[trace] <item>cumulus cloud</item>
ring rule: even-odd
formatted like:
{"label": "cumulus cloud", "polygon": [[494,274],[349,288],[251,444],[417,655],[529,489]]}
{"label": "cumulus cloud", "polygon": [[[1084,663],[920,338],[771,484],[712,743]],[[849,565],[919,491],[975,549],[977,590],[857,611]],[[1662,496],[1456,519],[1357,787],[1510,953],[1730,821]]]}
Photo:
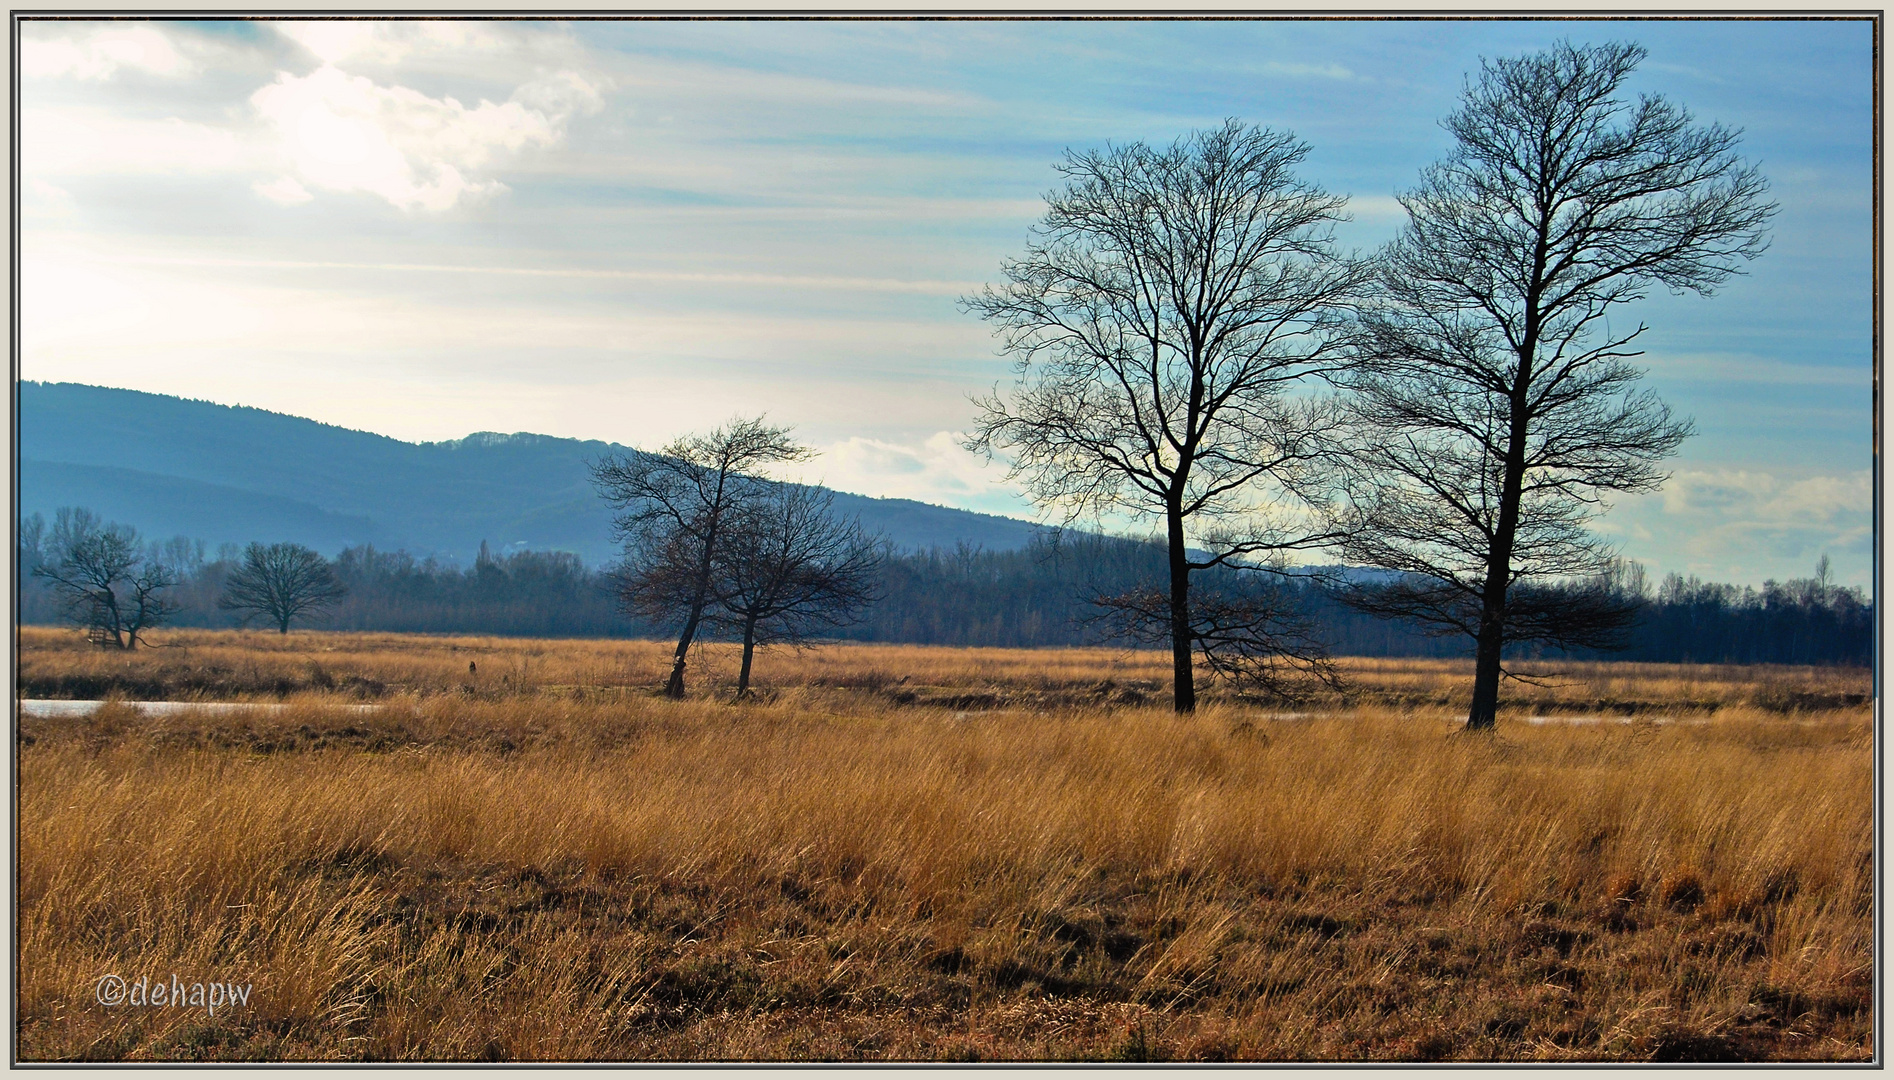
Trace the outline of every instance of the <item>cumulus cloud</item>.
{"label": "cumulus cloud", "polygon": [[107,80],[123,68],[168,77],[180,77],[196,73],[197,67],[166,35],[150,24],[113,22],[79,28],[55,35],[29,33],[22,36],[20,65],[23,77],[30,79],[67,77],[85,80]]}
{"label": "cumulus cloud", "polygon": [[[569,119],[601,110],[608,81],[588,73],[570,37],[482,23],[326,21],[276,23],[276,29],[323,62],[307,74],[284,72],[249,96],[250,115],[234,109],[226,122],[142,117],[123,110],[72,106],[28,106],[22,113],[23,162],[31,177],[161,172],[232,173],[250,180],[259,197],[285,206],[308,202],[320,193],[369,192],[404,210],[439,211],[506,188],[491,172],[527,152],[562,142]],[[218,46],[141,22],[62,25],[57,33],[34,28],[22,43],[22,71],[29,78],[65,77],[98,81],[128,69],[175,77],[195,75]],[[414,90],[406,77],[372,79],[346,69],[347,64],[390,64],[428,57],[440,66],[513,88],[506,100],[473,102]]]}
{"label": "cumulus cloud", "polygon": [[368,192],[402,209],[445,210],[463,199],[504,190],[503,183],[474,175],[480,168],[516,155],[532,146],[550,146],[563,138],[565,122],[576,112],[596,109],[601,100],[598,90],[577,73],[562,72],[538,84],[528,84],[504,104],[483,100],[471,108],[452,97],[435,98],[408,87],[385,86],[327,64],[304,77],[285,73],[253,95],[250,103],[271,128],[290,172],[258,191],[279,202],[295,200],[295,191]]}

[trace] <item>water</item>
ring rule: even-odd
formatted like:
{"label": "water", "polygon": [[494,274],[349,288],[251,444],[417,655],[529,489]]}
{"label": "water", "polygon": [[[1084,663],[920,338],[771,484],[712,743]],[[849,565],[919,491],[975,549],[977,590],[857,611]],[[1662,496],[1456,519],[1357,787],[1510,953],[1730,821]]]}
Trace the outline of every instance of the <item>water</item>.
{"label": "water", "polygon": [[[281,703],[238,703],[147,701],[127,701],[119,703],[147,716],[168,716],[191,712],[218,714],[247,711],[252,712],[277,713],[291,707]],[[39,718],[87,718],[106,702],[90,700],[20,699],[17,703],[20,715]],[[324,711],[371,712],[384,707],[379,705],[354,704],[350,705],[322,705]]]}

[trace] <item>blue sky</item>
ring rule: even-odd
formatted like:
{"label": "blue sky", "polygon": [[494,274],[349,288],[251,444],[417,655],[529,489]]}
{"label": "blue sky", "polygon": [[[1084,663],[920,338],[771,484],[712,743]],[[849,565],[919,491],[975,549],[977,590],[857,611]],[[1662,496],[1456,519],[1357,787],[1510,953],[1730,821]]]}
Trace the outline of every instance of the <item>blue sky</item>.
{"label": "blue sky", "polygon": [[1031,507],[955,443],[974,415],[966,397],[1010,377],[986,327],[955,304],[1021,249],[1062,151],[1136,139],[1163,141],[1232,116],[1294,132],[1313,146],[1302,175],[1352,199],[1343,243],[1367,252],[1399,228],[1396,194],[1449,145],[1439,123],[1482,56],[1518,54],[1559,40],[1635,40],[1650,50],[1632,89],[1678,99],[1700,117],[1742,128],[1781,205],[1770,252],[1711,299],[1658,295],[1623,316],[1642,320],[1650,385],[1697,426],[1662,493],[1624,499],[1598,525],[1648,568],[1741,582],[1806,575],[1825,551],[1844,582],[1867,584],[1871,562],[1872,55],[1867,21],[1631,21],[805,22],[27,22],[22,49],[22,378],[98,383],[269,408],[412,440],[523,430],[651,446],[739,413],[768,412],[824,451],[806,475],[845,489],[1028,517]]}

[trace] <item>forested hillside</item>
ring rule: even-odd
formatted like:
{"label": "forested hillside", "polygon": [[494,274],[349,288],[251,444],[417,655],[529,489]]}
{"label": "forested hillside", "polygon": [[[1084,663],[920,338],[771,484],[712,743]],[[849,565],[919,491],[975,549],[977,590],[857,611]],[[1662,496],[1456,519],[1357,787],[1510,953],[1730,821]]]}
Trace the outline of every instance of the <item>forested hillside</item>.
{"label": "forested hillside", "polygon": [[[78,384],[23,382],[18,384],[20,515],[51,518],[58,506],[85,506],[156,536],[186,535],[215,544],[288,539],[332,555],[346,547],[368,545],[470,564],[483,538],[497,550],[565,550],[596,566],[614,557],[609,512],[593,490],[588,463],[630,449],[619,444],[530,434],[476,433],[461,439],[417,444],[252,408]],[[836,493],[835,508],[910,551],[967,542],[998,551],[1025,546],[1039,529],[1030,522],[895,499]]]}

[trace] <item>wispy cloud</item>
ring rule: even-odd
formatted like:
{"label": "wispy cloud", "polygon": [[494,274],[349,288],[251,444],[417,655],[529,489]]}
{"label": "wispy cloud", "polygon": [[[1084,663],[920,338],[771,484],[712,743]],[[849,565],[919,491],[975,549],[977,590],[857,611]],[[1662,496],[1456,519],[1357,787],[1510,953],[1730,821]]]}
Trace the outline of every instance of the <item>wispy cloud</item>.
{"label": "wispy cloud", "polygon": [[1805,573],[1821,553],[1831,553],[1844,580],[1866,581],[1873,535],[1871,470],[1794,476],[1744,469],[1688,468],[1677,471],[1659,493],[1626,498],[1599,523],[1600,531],[1623,542],[1628,555],[1710,579],[1758,582],[1766,577]]}
{"label": "wispy cloud", "polygon": [[447,53],[461,58],[510,52],[520,40],[502,24],[473,21],[429,20],[401,21],[345,20],[295,20],[271,24],[277,33],[301,46],[324,65],[395,65],[416,56]]}
{"label": "wispy cloud", "polygon": [[[643,269],[591,269],[585,268],[293,260],[155,256],[121,256],[108,261],[130,264],[270,269],[337,270],[443,274],[464,274],[767,286],[791,288],[910,293],[957,296],[980,288],[981,282],[916,280],[887,278]],[[281,201],[295,201],[295,188],[271,195]]]}
{"label": "wispy cloud", "polygon": [[21,74],[29,80],[68,77],[83,80],[108,80],[122,70],[132,70],[175,79],[194,74],[200,69],[170,38],[153,25],[133,22],[113,22],[79,26],[59,32],[23,34],[20,49]]}
{"label": "wispy cloud", "polygon": [[1728,85],[1727,79],[1694,66],[1653,61],[1646,64],[1649,69],[1674,74],[1679,74],[1718,85]]}
{"label": "wispy cloud", "polygon": [[1864,355],[1856,363],[1816,364],[1743,354],[1693,353],[1651,358],[1648,366],[1668,377],[1724,383],[1735,382],[1781,385],[1868,388],[1873,378],[1871,359]]}
{"label": "wispy cloud", "polygon": [[818,457],[792,478],[882,498],[906,498],[954,505],[960,508],[1016,516],[1031,515],[1032,505],[1016,487],[1003,482],[1004,469],[962,448],[960,432],[939,431],[916,443],[896,442],[856,436],[821,447]]}
{"label": "wispy cloud", "polygon": [[148,173],[209,173],[239,170],[251,166],[258,160],[255,149],[235,131],[172,117],[157,120],[129,117],[98,108],[82,106],[25,106],[21,111],[22,164],[32,176],[42,178],[81,175],[132,175]]}
{"label": "wispy cloud", "polygon": [[1350,195],[1345,211],[1359,222],[1380,225],[1404,223],[1407,219],[1406,209],[1391,195]]}
{"label": "wispy cloud", "polygon": [[1333,62],[1324,64],[1300,62],[1267,61],[1257,67],[1265,75],[1296,78],[1316,78],[1336,80],[1350,80],[1358,78],[1355,72],[1342,65]]}
{"label": "wispy cloud", "polygon": [[1693,469],[1675,473],[1662,491],[1665,511],[1680,514],[1703,512],[1731,515],[1745,520],[1778,524],[1830,522],[1844,515],[1867,514],[1872,508],[1872,475],[1869,470],[1833,475],[1814,475],[1793,480],[1758,471]]}
{"label": "wispy cloud", "polygon": [[920,87],[891,82],[860,82],[760,70],[754,67],[687,61],[649,55],[623,59],[610,69],[616,83],[630,90],[660,92],[664,96],[687,94],[694,101],[740,98],[771,105],[807,108],[842,105],[867,105],[961,113],[990,110],[998,106],[990,99],[973,93]]}

